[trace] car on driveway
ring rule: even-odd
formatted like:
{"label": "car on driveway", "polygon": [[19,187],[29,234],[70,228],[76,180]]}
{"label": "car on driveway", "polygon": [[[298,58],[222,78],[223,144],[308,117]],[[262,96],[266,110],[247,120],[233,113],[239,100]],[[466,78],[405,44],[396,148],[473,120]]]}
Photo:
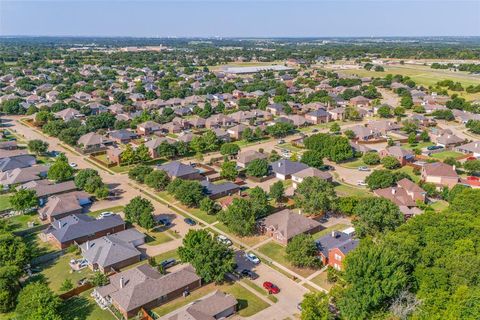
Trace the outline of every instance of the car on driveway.
{"label": "car on driveway", "polygon": [[100,213],[100,214],[98,218],[99,219],[103,219],[103,218],[115,215],[113,212],[109,211],[107,211]]}
{"label": "car on driveway", "polygon": [[228,246],[231,246],[233,244],[231,240],[225,236],[223,235],[218,235],[216,239],[217,239],[217,241]]}
{"label": "car on driveway", "polygon": [[366,166],[360,166],[359,168],[358,166],[358,171],[363,171],[367,172],[371,170]]}
{"label": "car on driveway", "polygon": [[166,269],[173,266],[177,263],[176,259],[170,258],[172,259],[167,259],[161,262],[160,265],[165,269]]}
{"label": "car on driveway", "polygon": [[163,226],[165,227],[169,227],[172,223],[171,222],[168,218],[160,218],[159,220],[158,218],[158,223]]}
{"label": "car on driveway", "polygon": [[431,150],[437,150],[445,148],[443,146],[439,146],[435,145],[433,146],[429,146],[428,145],[427,150],[433,151]]}
{"label": "car on driveway", "polygon": [[263,283],[263,287],[267,290],[269,294],[277,294],[281,291],[280,290],[277,286],[270,282],[267,281]]}
{"label": "car on driveway", "polygon": [[368,186],[368,185],[365,181],[361,180],[358,180],[357,183],[358,186]]}
{"label": "car on driveway", "polygon": [[259,276],[259,275],[252,271],[247,269],[243,269],[241,272],[242,277],[246,277],[252,279],[250,280],[254,280],[258,278]]}
{"label": "car on driveway", "polygon": [[195,226],[197,223],[196,221],[190,218],[186,218],[185,217],[184,222],[191,226]]}
{"label": "car on driveway", "polygon": [[259,264],[260,262],[260,260],[255,254],[251,253],[246,253],[245,256],[246,259],[251,262],[255,264]]}
{"label": "car on driveway", "polygon": [[75,168],[79,165],[75,164],[77,163],[71,162],[69,164],[70,167]]}

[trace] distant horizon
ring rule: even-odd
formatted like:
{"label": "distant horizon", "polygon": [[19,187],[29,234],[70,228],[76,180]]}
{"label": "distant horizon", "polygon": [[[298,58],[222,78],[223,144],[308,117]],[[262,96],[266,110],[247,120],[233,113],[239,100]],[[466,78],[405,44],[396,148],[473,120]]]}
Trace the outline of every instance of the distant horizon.
{"label": "distant horizon", "polygon": [[480,37],[480,1],[468,0],[423,1],[419,0],[406,1],[390,0],[377,1],[373,0],[341,0],[337,1],[323,0],[312,1],[296,0],[285,1],[279,0],[193,0],[188,1],[156,0],[132,0],[128,1],[118,0],[87,1],[71,0],[0,0],[0,36],[71,37],[89,37],[174,38],[324,38],[355,37],[361,38],[394,37]]}

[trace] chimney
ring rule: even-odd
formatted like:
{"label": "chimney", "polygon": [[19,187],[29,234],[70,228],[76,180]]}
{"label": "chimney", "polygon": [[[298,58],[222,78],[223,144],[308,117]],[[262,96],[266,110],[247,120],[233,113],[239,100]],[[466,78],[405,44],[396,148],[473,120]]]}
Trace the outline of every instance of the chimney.
{"label": "chimney", "polygon": [[455,172],[456,168],[456,165],[453,165],[453,169]]}
{"label": "chimney", "polygon": [[60,229],[62,227],[61,222],[62,221],[58,220],[58,228]]}
{"label": "chimney", "polygon": [[122,276],[120,279],[120,288],[123,288],[124,286],[124,279]]}
{"label": "chimney", "polygon": [[331,233],[332,238],[336,238],[336,233],[337,232],[333,231]]}
{"label": "chimney", "polygon": [[391,192],[393,196],[394,194],[395,196],[396,190],[396,189],[392,188]]}
{"label": "chimney", "polygon": [[282,163],[281,165],[281,162],[278,162],[278,167],[281,167]]}

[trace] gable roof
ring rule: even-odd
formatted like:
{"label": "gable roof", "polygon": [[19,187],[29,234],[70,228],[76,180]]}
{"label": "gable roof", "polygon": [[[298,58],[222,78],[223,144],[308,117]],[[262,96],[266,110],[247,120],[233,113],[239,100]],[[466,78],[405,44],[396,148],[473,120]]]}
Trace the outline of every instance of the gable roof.
{"label": "gable roof", "polygon": [[300,178],[313,177],[317,177],[325,180],[329,180],[332,179],[332,175],[328,172],[322,171],[316,168],[310,167],[307,168],[292,174],[292,176]]}
{"label": "gable roof", "polygon": [[40,175],[46,175],[49,167],[44,165],[35,166],[23,168],[16,168],[12,170],[0,173],[0,184],[7,185],[27,182],[40,179]]}
{"label": "gable roof", "polygon": [[429,176],[434,176],[451,177],[458,178],[458,175],[453,167],[449,165],[442,162],[437,162],[433,163],[426,163],[423,167],[425,174]]}
{"label": "gable roof", "polygon": [[320,226],[320,223],[312,219],[306,217],[300,214],[295,213],[287,208],[283,210],[268,216],[262,221],[265,227],[271,228],[282,235],[282,237],[286,238],[287,240],[292,238],[295,236],[309,231]]}
{"label": "gable roof", "polygon": [[77,143],[78,145],[82,144],[85,147],[95,145],[99,145],[111,142],[110,140],[103,136],[94,132],[90,132],[80,137]]}
{"label": "gable roof", "polygon": [[349,235],[343,232],[336,231],[332,231],[331,233],[320,238],[316,242],[317,247],[320,252],[327,258],[330,250],[337,248],[344,254],[346,254],[357,247],[359,243],[359,239],[353,239],[351,235]]}
{"label": "gable roof", "polygon": [[88,198],[91,196],[87,193],[82,191],[77,191],[59,195],[55,195],[48,198],[46,205],[38,210],[39,215],[44,218],[50,217],[51,218],[55,218],[55,216],[62,215],[66,213],[74,212],[82,208],[82,207],[79,201],[82,198]]}
{"label": "gable roof", "polygon": [[8,157],[0,159],[0,171],[2,172],[12,170],[18,168],[24,168],[29,167],[35,164],[36,164],[36,159],[34,156],[27,154],[22,154],[24,155],[19,155],[11,157]]}
{"label": "gable roof", "polygon": [[172,161],[172,162],[162,165],[158,166],[157,169],[165,171],[171,177],[180,177],[200,172],[195,168],[190,165],[188,165],[184,164],[179,161]]}
{"label": "gable roof", "polygon": [[213,196],[223,193],[228,192],[233,192],[239,189],[238,185],[229,181],[222,183],[215,184],[207,180],[204,180],[199,183],[203,186],[203,191],[206,195]]}
{"label": "gable roof", "polygon": [[42,197],[61,193],[69,191],[73,191],[77,190],[74,181],[67,181],[59,183],[54,183],[48,180],[40,180],[38,181],[31,181],[24,184],[19,188],[32,190],[36,191],[37,197]]}
{"label": "gable roof", "polygon": [[218,318],[216,316],[233,307],[239,303],[232,294],[228,294],[217,290],[216,291],[205,297],[192,303],[188,308],[177,313],[168,319],[171,320],[214,320]]}
{"label": "gable roof", "polygon": [[299,162],[295,162],[287,159],[281,159],[272,163],[271,164],[271,165],[273,172],[284,175],[290,175],[298,172],[307,168],[309,167],[305,164]]}

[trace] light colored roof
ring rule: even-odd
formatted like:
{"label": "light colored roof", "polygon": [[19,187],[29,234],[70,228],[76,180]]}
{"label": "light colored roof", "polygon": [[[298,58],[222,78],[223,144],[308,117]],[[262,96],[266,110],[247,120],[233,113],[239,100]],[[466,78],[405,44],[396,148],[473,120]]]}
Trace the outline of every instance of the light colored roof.
{"label": "light colored roof", "polygon": [[299,162],[295,162],[287,159],[281,159],[277,161],[272,163],[271,164],[272,170],[276,173],[284,175],[290,175],[298,172],[307,168],[308,168],[308,166],[304,164]]}
{"label": "light colored roof", "polygon": [[237,160],[238,162],[247,164],[256,159],[266,159],[267,157],[267,155],[263,153],[261,153],[255,150],[245,150],[247,151],[240,152],[237,157]]}
{"label": "light colored roof", "polygon": [[0,173],[0,184],[7,185],[27,182],[40,179],[40,175],[47,173],[49,167],[43,165],[34,166],[25,168],[18,168],[8,171]]}
{"label": "light colored roof", "polygon": [[322,171],[316,168],[310,167],[307,168],[291,175],[299,178],[314,177],[318,177],[322,179],[327,180],[332,179],[332,175],[330,173]]}
{"label": "light colored roof", "polygon": [[441,162],[436,162],[434,163],[426,163],[423,167],[424,171],[427,176],[435,176],[450,177],[454,177],[458,178],[458,175],[452,166],[449,165]]}
{"label": "light colored roof", "polygon": [[236,299],[233,295],[222,292],[218,290],[200,300],[193,302],[189,307],[182,311],[169,318],[169,320],[215,320],[216,316],[233,307],[237,305],[238,303]]}
{"label": "light colored roof", "polygon": [[39,215],[43,217],[51,217],[53,218],[58,215],[70,212],[73,212],[82,208],[82,207],[79,203],[79,197],[89,197],[88,193],[82,192],[73,192],[69,193],[60,195],[55,195],[48,198],[46,205],[38,210]]}
{"label": "light colored roof", "polygon": [[110,140],[105,137],[94,132],[90,132],[80,137],[77,143],[77,144],[81,144],[84,146],[99,145],[104,144],[110,142]]}
{"label": "light colored roof", "polygon": [[320,223],[312,219],[306,217],[300,214],[295,213],[288,209],[284,209],[267,217],[263,220],[263,224],[268,228],[273,228],[275,231],[280,233],[285,239],[290,239],[297,235],[304,233],[320,226]]}

